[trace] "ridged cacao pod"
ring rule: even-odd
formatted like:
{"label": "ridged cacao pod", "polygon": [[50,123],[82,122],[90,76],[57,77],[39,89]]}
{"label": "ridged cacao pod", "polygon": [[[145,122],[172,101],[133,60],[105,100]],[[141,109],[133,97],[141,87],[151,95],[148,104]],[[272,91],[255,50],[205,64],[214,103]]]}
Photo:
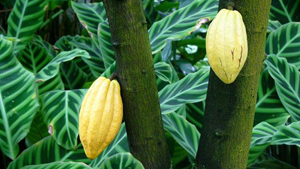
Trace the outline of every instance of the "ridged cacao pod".
{"label": "ridged cacao pod", "polygon": [[229,84],[235,81],[239,73],[243,67],[248,55],[248,49],[246,29],[241,15],[238,11],[232,10],[222,9],[217,15],[210,25],[207,32],[206,41],[206,45],[207,57],[211,67],[215,73],[224,83]]}
{"label": "ridged cacao pod", "polygon": [[123,106],[120,92],[120,88],[119,83],[115,80],[110,80],[103,77],[99,77],[92,85],[89,89],[84,98],[81,106],[79,118],[79,131],[80,139],[84,149],[86,156],[91,159],[95,159],[113,140],[116,136],[120,128],[122,122],[123,114]]}

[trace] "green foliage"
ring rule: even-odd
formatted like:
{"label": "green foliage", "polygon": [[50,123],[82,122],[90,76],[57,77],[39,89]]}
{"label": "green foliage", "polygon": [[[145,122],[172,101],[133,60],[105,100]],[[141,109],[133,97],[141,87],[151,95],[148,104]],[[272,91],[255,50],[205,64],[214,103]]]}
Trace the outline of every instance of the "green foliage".
{"label": "green foliage", "polygon": [[[0,149],[4,155],[13,160],[7,168],[130,168],[143,168],[142,164],[129,153],[125,123],[123,123],[117,137],[97,158],[92,161],[85,156],[84,151],[78,138],[78,116],[81,102],[87,89],[95,79],[101,76],[110,77],[116,70],[116,64],[109,26],[103,2],[87,3],[69,1],[64,2],[31,0],[22,0],[0,2],[4,9],[14,8],[0,17]],[[206,30],[209,24],[203,18],[213,19],[218,11],[218,0],[143,0],[151,48],[154,60],[153,66],[155,71],[163,122],[167,137],[173,168],[191,168],[195,159],[202,128],[209,74],[209,65],[206,58],[205,43]],[[300,72],[300,27],[299,23],[300,0],[272,0],[265,51],[268,56],[265,61],[266,67],[261,73],[256,106],[253,132],[248,159],[248,168],[297,168],[270,150],[273,146],[279,147],[283,145],[300,147],[300,111]]]}

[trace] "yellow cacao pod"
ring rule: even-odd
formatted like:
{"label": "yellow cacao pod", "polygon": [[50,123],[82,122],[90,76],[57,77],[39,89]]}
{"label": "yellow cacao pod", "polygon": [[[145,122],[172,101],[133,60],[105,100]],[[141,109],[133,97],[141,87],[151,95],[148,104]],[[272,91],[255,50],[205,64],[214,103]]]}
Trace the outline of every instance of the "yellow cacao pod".
{"label": "yellow cacao pod", "polygon": [[206,41],[206,46],[207,56],[209,63],[211,67],[215,73],[224,83],[229,84],[235,81],[239,73],[243,67],[248,55],[248,49],[246,29],[241,15],[238,11],[222,9],[217,15],[210,25],[207,32]]}
{"label": "yellow cacao pod", "polygon": [[79,131],[80,139],[84,149],[86,156],[91,159],[95,159],[113,140],[116,136],[120,128],[122,122],[123,114],[123,106],[120,92],[120,88],[119,83],[115,80],[110,80],[103,77],[99,77],[91,86],[85,96],[82,103],[80,111],[79,120]]}

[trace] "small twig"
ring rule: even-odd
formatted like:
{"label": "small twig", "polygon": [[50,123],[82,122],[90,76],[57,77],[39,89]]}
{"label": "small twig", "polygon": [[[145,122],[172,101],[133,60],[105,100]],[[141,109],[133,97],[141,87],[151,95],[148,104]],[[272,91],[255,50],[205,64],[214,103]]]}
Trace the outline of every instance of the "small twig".
{"label": "small twig", "polygon": [[0,10],[0,13],[8,12],[12,11],[13,8],[9,9],[6,9]]}
{"label": "small twig", "polygon": [[111,80],[115,79],[117,77],[117,73],[116,72],[112,74],[111,75],[109,78]]}
{"label": "small twig", "polygon": [[61,50],[62,49],[57,48],[57,47],[52,45],[51,47],[53,47],[51,48],[59,52],[60,54]]}
{"label": "small twig", "polygon": [[3,27],[0,25],[0,28],[2,32],[6,35],[7,34]]}

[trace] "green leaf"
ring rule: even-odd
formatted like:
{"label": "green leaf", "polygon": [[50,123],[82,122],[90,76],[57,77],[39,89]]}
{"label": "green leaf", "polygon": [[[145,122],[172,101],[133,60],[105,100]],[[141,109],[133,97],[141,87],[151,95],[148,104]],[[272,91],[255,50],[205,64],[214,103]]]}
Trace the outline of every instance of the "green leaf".
{"label": "green leaf", "polygon": [[91,58],[82,58],[83,60],[89,67],[95,77],[99,77],[105,70],[104,59],[105,57],[92,40],[91,38],[80,36],[76,36],[68,43],[70,43],[77,48],[84,50],[86,50],[89,54]]}
{"label": "green leaf", "polygon": [[98,27],[98,39],[101,53],[102,53],[105,65],[106,69],[107,68],[115,61],[115,55],[112,43],[110,29],[108,22],[102,22],[104,23],[100,23]]}
{"label": "green leaf", "polygon": [[[77,45],[76,47],[74,43],[71,42],[76,42],[75,38],[80,37],[80,36],[73,37],[71,36],[62,36],[57,42],[56,40],[55,47],[56,47],[63,51],[70,51],[77,48],[84,50],[85,50],[91,55],[93,55],[90,57],[94,57],[94,55],[89,53],[90,49],[89,45],[83,44],[81,44],[81,42],[75,44]],[[98,70],[102,71],[102,69],[99,65],[99,69],[98,67],[94,67],[94,65],[97,65],[98,61],[98,59],[94,58],[89,60],[90,59],[87,59],[83,60],[83,57],[79,57],[81,58],[74,58],[72,62],[76,63],[77,66],[89,76],[87,77],[91,80],[94,80],[96,76],[93,74],[91,69],[96,70],[95,74],[97,74]],[[89,41],[89,39],[85,37],[83,41]],[[83,48],[88,48],[86,49],[81,49]],[[93,62],[97,61],[96,63]],[[87,61],[88,63],[88,64],[86,63]],[[90,44],[93,45],[95,44]],[[79,40],[81,41],[83,40]],[[63,66],[65,66],[64,64]],[[66,66],[68,66],[67,64]],[[78,47],[79,46],[81,47]],[[66,78],[67,80],[67,77]]]}
{"label": "green leaf", "polygon": [[164,62],[159,62],[157,63],[154,64],[155,71],[155,75],[156,73],[157,77],[166,82],[171,83],[172,81],[171,82],[172,78],[171,80],[172,76],[172,70],[169,64],[168,64]]}
{"label": "green leaf", "polygon": [[201,102],[191,104],[187,104],[186,107],[187,115],[186,119],[196,126],[199,131],[201,132],[204,117],[205,105],[205,101],[201,101]]}
{"label": "green leaf", "polygon": [[264,154],[260,156],[261,160],[254,161],[256,162],[251,165],[252,166],[247,167],[247,169],[296,169],[296,167],[292,166],[291,165],[279,160],[278,160],[270,155],[266,153],[264,153]]}
{"label": "green leaf", "polygon": [[[24,50],[20,51],[17,57],[18,59],[24,67],[35,75],[53,59],[53,57],[48,53],[47,49],[42,46],[38,45],[40,44],[30,42],[26,47]],[[46,82],[38,83],[39,91],[39,95],[40,95],[48,91],[58,89],[56,90],[63,89],[64,89],[64,85],[61,78],[60,73],[58,73],[55,77]]]}
{"label": "green leaf", "polygon": [[44,114],[44,119],[49,129],[50,134],[51,134],[58,144],[68,150],[75,149],[77,145],[78,130],[79,112],[80,106],[84,96],[87,90],[85,88],[80,90],[71,90],[61,91],[57,90],[45,93],[41,97],[42,107],[42,111]]}
{"label": "green leaf", "polygon": [[274,135],[272,141],[272,145],[283,145],[281,144],[290,145],[295,145],[299,147],[300,147],[300,122],[294,122],[287,126],[283,125],[282,125]]}
{"label": "green leaf", "polygon": [[47,81],[48,80],[54,77],[59,71],[59,67],[60,63],[69,61],[76,57],[82,56],[80,57],[90,58],[89,54],[85,51],[83,50],[75,49],[71,51],[62,52],[60,53],[50,62],[41,70],[40,70],[36,76],[36,80],[39,82]]}
{"label": "green leaf", "polygon": [[54,162],[45,164],[33,165],[28,165],[21,168],[22,169],[59,169],[57,168],[66,169],[93,169],[84,163],[80,162],[63,162],[57,161],[59,162]]}
{"label": "green leaf", "polygon": [[270,32],[277,30],[281,25],[282,27],[282,24],[276,20],[276,21],[269,20],[267,31]]}
{"label": "green leaf", "polygon": [[97,38],[97,34],[98,24],[105,21],[107,18],[106,19],[106,14],[104,6],[102,2],[98,3],[77,3],[72,1],[72,7],[81,23],[87,30],[89,33],[92,39]]}
{"label": "green leaf", "polygon": [[26,144],[28,147],[32,145],[46,137],[49,136],[48,130],[47,126],[44,121],[44,117],[40,110],[38,111],[35,116],[31,124],[30,130],[26,137]]}
{"label": "green leaf", "polygon": [[265,52],[268,54],[274,54],[280,57],[286,58],[289,63],[293,64],[298,68],[300,68],[300,52],[299,47],[300,49],[300,42],[299,44],[300,38],[300,24],[298,23],[290,23],[282,26],[275,31],[271,32],[268,37],[267,40],[265,48]]}
{"label": "green leaf", "polygon": [[121,153],[114,155],[109,158],[106,160],[104,162],[99,168],[100,169],[123,169],[127,168],[138,169],[144,169],[144,168],[141,162],[137,160],[134,156],[129,153]]}
{"label": "green leaf", "polygon": [[3,153],[11,159],[15,159],[19,151],[18,142],[22,140],[26,136],[29,131],[30,126],[33,119],[36,113],[38,107],[38,103],[36,91],[36,87],[34,75],[22,67],[22,66],[13,54],[13,43],[7,40],[0,36],[0,103],[0,147]]}
{"label": "green leaf", "polygon": [[190,35],[190,33],[198,29],[200,23],[199,22],[201,18],[213,17],[217,14],[218,8],[218,0],[195,0],[194,2],[187,6],[176,11],[159,21],[154,23],[149,30],[149,35],[152,52],[154,54],[161,50],[166,44],[168,39],[180,39]]}
{"label": "green leaf", "polygon": [[257,101],[255,110],[255,114],[254,125],[264,121],[274,126],[278,126],[284,124],[290,116],[283,106],[277,94],[275,86],[274,81],[270,76],[267,70],[264,70],[260,77],[259,89],[258,90]]}
{"label": "green leaf", "polygon": [[270,14],[270,19],[273,20],[279,20],[279,22],[283,24],[286,23],[294,21],[300,21],[299,15],[300,11],[300,1],[298,0],[273,0],[271,5]]}
{"label": "green leaf", "polygon": [[175,83],[168,85],[162,89],[159,93],[160,103],[162,114],[164,114],[176,111],[182,105],[186,103],[194,103],[199,102],[205,100],[207,90],[209,73],[209,69],[205,68],[202,69],[194,73],[192,73],[188,75],[179,81]]}
{"label": "green leaf", "polygon": [[179,115],[175,113],[170,113],[166,114],[163,114],[162,117],[165,130],[167,130],[180,145],[195,159],[197,153],[199,140],[200,138],[200,134],[194,125],[188,122],[184,117]]}
{"label": "green leaf", "polygon": [[116,72],[116,62],[115,62],[109,66],[101,75],[102,76],[108,78],[115,72]]}
{"label": "green leaf", "polygon": [[95,159],[91,162],[90,166],[93,168],[99,168],[102,163],[107,159],[112,156],[119,153],[129,152],[129,146],[127,140],[127,135],[125,125],[125,123],[124,122],[121,126],[117,136],[115,138],[113,142],[109,144],[109,146]]}
{"label": "green leaf", "polygon": [[45,14],[46,5],[48,4],[48,0],[17,0],[11,13],[8,19],[8,25],[7,36],[12,37],[16,37],[16,38],[21,40],[21,42],[15,42],[14,45],[14,52],[15,54],[21,50],[25,48],[26,44],[32,39],[35,32],[43,22],[43,21]]}
{"label": "green leaf", "polygon": [[32,146],[23,151],[16,159],[9,164],[8,169],[15,169],[20,168],[27,165],[31,165],[44,164],[58,161],[63,162],[71,162],[69,161],[80,162],[88,163],[91,161],[85,156],[83,148],[80,144],[77,148],[76,151],[69,151],[58,145],[52,137],[53,136],[49,136],[36,143]]}
{"label": "green leaf", "polygon": [[267,147],[271,144],[272,138],[277,129],[271,125],[265,122],[262,122],[255,126],[253,129],[251,141],[250,150],[248,158],[248,165],[251,165],[264,151]]}
{"label": "green leaf", "polygon": [[277,92],[282,103],[287,111],[290,113],[292,121],[300,121],[300,73],[294,65],[289,64],[285,58],[281,58],[274,56],[269,56],[265,62],[267,64],[269,73],[275,81],[276,87]]}

